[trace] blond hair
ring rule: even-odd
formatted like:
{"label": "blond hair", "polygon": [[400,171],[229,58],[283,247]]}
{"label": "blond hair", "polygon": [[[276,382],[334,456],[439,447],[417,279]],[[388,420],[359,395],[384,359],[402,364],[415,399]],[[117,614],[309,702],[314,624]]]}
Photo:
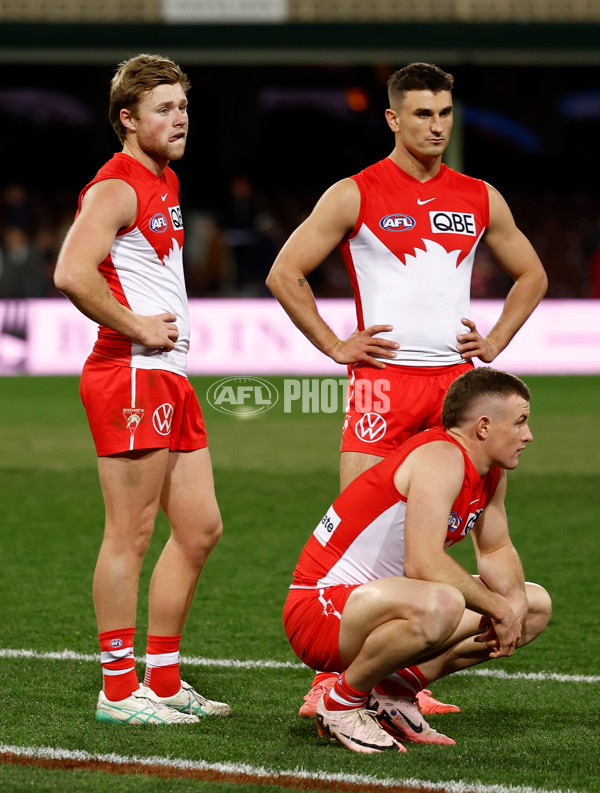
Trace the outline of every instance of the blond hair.
{"label": "blond hair", "polygon": [[145,94],[159,85],[167,84],[171,85],[180,84],[186,95],[190,88],[190,83],[188,77],[174,61],[167,57],[156,54],[141,54],[120,63],[111,82],[111,87],[109,105],[109,120],[122,144],[125,140],[126,131],[120,120],[120,111],[124,108],[128,109],[135,115],[138,103]]}

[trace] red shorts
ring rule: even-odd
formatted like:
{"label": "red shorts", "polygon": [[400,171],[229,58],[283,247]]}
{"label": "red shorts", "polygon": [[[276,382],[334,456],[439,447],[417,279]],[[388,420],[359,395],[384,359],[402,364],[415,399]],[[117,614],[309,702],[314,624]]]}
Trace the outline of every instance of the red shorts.
{"label": "red shorts", "polygon": [[127,451],[166,447],[173,451],[189,451],[207,447],[207,438],[201,409],[195,393],[187,378],[167,371],[132,368],[88,359],[83,369],[80,385],[80,395],[85,408],[98,456],[122,453]]}
{"label": "red shorts", "polygon": [[471,362],[451,366],[429,367],[418,367],[387,365],[385,370],[362,364],[349,367],[349,381],[345,420],[342,433],[341,452],[359,452],[386,457],[408,438],[426,429],[441,425],[442,401],[449,386],[456,378],[473,367]]}
{"label": "red shorts", "polygon": [[341,616],[349,596],[359,585],[341,585],[320,589],[290,589],[284,608],[283,615],[284,628],[291,646],[296,654],[308,667],[322,671],[340,672],[344,667],[339,655],[339,633]]}

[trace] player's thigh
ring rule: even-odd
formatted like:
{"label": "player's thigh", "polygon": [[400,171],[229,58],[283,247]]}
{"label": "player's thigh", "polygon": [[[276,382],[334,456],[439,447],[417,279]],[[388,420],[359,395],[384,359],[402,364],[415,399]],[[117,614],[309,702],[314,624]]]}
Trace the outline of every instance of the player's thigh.
{"label": "player's thigh", "polygon": [[108,531],[112,525],[121,531],[134,530],[152,525],[158,509],[168,463],[169,453],[167,448],[98,457],[98,468],[101,486],[104,499]]}
{"label": "player's thigh", "polygon": [[369,469],[384,458],[380,456],[358,452],[342,452],[340,456],[340,490],[342,491],[363,472]]}
{"label": "player's thigh", "polygon": [[173,535],[183,540],[187,537],[194,536],[199,532],[219,533],[221,524],[220,515],[215,493],[212,466],[208,447],[185,452],[170,452],[166,474],[161,496],[161,506],[170,524]]}
{"label": "player's thigh", "polygon": [[395,620],[413,620],[426,625],[442,611],[445,599],[450,599],[453,611],[461,608],[459,593],[454,598],[454,588],[443,584],[402,577],[389,577],[372,581],[355,589],[348,599],[341,617],[339,643],[340,655],[345,658],[355,658],[368,636],[380,626]]}

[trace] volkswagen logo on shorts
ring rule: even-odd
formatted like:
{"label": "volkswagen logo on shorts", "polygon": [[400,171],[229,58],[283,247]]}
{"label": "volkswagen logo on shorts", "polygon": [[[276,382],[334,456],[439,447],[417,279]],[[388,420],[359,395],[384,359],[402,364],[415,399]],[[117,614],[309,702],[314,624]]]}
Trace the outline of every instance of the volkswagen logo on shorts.
{"label": "volkswagen logo on shorts", "polygon": [[379,414],[371,412],[366,414],[355,424],[355,434],[361,440],[368,443],[372,443],[380,440],[385,435],[387,428],[387,424],[384,418]]}
{"label": "volkswagen logo on shorts", "polygon": [[278,400],[279,396],[278,392],[274,385],[260,378],[250,377],[230,377],[218,381],[211,385],[207,393],[207,402],[216,410],[223,413],[240,417],[249,417],[258,415],[267,411],[274,407]]}
{"label": "volkswagen logo on shorts", "polygon": [[158,434],[165,436],[170,434],[174,410],[173,406],[168,403],[163,403],[153,412],[152,420],[154,428]]}

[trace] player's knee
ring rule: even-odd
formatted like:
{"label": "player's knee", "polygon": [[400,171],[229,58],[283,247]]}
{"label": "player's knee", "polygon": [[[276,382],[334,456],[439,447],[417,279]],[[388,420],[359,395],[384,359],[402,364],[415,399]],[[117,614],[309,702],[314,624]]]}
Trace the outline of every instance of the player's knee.
{"label": "player's knee", "polygon": [[531,641],[544,631],[550,620],[552,613],[552,601],[550,595],[542,586],[527,582],[528,611],[525,623],[525,628],[524,633],[525,643]]}
{"label": "player's knee", "polygon": [[464,596],[455,586],[443,585],[438,590],[437,597],[436,612],[441,620],[446,631],[450,635],[455,631],[463,615],[466,605]]}
{"label": "player's knee", "polygon": [[223,526],[220,514],[217,514],[207,521],[207,522],[203,532],[205,537],[206,546],[211,550],[214,548],[221,538],[223,531]]}
{"label": "player's knee", "polygon": [[202,566],[207,558],[218,542],[221,537],[223,529],[222,522],[219,514],[217,513],[209,518],[205,518],[192,537],[189,538],[186,544],[186,554],[190,560],[195,560]]}
{"label": "player's knee", "polygon": [[118,556],[127,556],[138,559],[143,559],[150,544],[154,529],[154,519],[145,520],[139,515],[136,521],[129,522],[122,518],[118,521],[108,520],[106,524],[103,544],[109,549],[111,554]]}
{"label": "player's knee", "polygon": [[133,550],[139,557],[143,558],[148,550],[153,533],[154,525],[141,527],[136,536],[133,545]]}
{"label": "player's knee", "polygon": [[422,630],[427,643],[432,646],[447,639],[456,629],[464,612],[465,606],[465,599],[461,592],[453,586],[444,584],[437,584],[433,587],[430,595],[422,606]]}

